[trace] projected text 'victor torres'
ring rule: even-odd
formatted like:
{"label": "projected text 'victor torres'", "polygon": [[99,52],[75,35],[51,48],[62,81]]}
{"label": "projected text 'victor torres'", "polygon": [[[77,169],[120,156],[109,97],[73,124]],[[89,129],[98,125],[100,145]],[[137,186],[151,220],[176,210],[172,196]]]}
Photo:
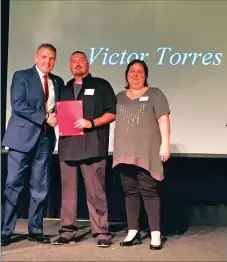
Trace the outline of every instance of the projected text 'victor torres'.
{"label": "projected text 'victor torres'", "polygon": [[[155,54],[156,65],[174,65],[172,66],[189,64],[193,65],[200,64],[207,66],[208,65],[220,65],[223,54],[222,52],[176,52],[170,47],[158,47]],[[91,47],[89,56],[90,64],[97,62],[99,62],[103,65],[122,65],[127,64],[134,59],[147,60],[150,56],[150,52],[131,52],[126,49],[124,51],[120,52],[113,51],[109,48],[101,47]]]}

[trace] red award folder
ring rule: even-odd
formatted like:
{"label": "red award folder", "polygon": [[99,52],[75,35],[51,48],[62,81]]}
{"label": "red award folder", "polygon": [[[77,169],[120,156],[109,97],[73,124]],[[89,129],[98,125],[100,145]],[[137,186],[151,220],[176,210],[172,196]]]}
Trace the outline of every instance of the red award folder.
{"label": "red award folder", "polygon": [[83,102],[80,100],[77,100],[73,101],[61,101],[57,102],[56,108],[57,110],[57,119],[59,127],[59,135],[62,136],[71,136],[84,135],[84,131],[83,129],[75,128],[74,127],[75,122],[80,119],[83,118]]}

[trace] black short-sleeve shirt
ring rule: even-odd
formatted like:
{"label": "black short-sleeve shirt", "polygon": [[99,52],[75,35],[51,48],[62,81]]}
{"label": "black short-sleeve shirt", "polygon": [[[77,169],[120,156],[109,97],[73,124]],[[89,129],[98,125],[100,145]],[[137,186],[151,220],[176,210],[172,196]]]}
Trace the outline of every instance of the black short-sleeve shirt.
{"label": "black short-sleeve shirt", "polygon": [[[109,135],[109,123],[92,129],[84,129],[84,136],[77,136],[59,137],[59,141],[58,150],[60,161],[77,161],[100,157],[106,157],[108,153]],[[116,113],[116,106],[117,100],[113,90],[109,82],[101,78],[93,77],[89,74],[83,79],[83,83],[80,91],[77,97],[77,100],[83,100],[83,108],[84,118],[90,120],[97,118],[101,116],[106,113]],[[68,100],[75,100],[74,89],[74,78],[67,83],[67,84],[61,92],[61,101]]]}

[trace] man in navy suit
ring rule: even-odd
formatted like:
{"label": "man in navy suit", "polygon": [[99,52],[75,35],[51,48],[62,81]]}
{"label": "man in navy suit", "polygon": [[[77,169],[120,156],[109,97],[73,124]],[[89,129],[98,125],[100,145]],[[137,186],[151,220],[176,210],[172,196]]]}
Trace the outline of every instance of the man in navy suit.
{"label": "man in navy suit", "polygon": [[5,201],[3,207],[2,220],[1,245],[5,246],[11,243],[11,236],[15,228],[17,217],[17,210],[18,198],[24,186],[25,177],[30,170],[30,199],[28,228],[29,236],[28,240],[43,243],[50,243],[50,239],[43,235],[43,226],[44,204],[49,188],[50,172],[50,166],[52,155],[55,145],[55,135],[54,128],[57,124],[55,112],[55,102],[59,99],[60,91],[64,84],[63,80],[59,77],[50,73],[54,67],[56,59],[56,48],[50,44],[43,44],[39,46],[35,55],[35,65],[31,68],[15,72],[12,82],[11,91],[11,103],[12,111],[5,134],[3,141],[4,146],[9,147],[8,158],[8,174],[4,192]]}

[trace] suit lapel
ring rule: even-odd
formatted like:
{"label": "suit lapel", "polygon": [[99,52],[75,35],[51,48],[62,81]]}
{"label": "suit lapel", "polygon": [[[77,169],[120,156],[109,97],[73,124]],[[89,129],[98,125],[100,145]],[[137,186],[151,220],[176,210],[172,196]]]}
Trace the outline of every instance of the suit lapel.
{"label": "suit lapel", "polygon": [[49,73],[49,76],[52,81],[54,87],[55,95],[55,104],[59,99],[59,91],[57,79],[55,78],[53,74]]}
{"label": "suit lapel", "polygon": [[37,92],[38,90],[39,96],[41,93],[41,97],[43,98],[43,105],[44,103],[45,97],[42,83],[39,75],[37,71],[35,66],[34,65],[31,69],[32,73],[32,78],[35,85],[35,89],[34,92]]}

